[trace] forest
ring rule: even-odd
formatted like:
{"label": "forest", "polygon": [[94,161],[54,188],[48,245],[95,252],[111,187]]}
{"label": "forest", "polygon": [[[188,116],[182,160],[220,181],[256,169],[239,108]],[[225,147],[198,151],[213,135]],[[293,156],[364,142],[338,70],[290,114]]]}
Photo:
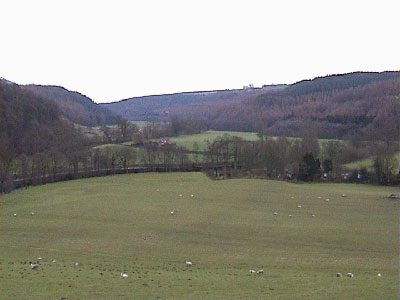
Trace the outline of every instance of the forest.
{"label": "forest", "polygon": [[113,124],[118,120],[118,115],[99,105],[89,98],[77,92],[68,91],[64,88],[55,86],[27,85],[22,87],[32,92],[36,95],[56,103],[59,108],[61,114],[72,122],[87,126],[94,126],[108,124]]}
{"label": "forest", "polygon": [[244,98],[241,102],[231,103],[223,103],[205,106],[178,107],[172,114],[189,117],[203,123],[207,129],[220,130],[251,131],[262,131],[271,135],[284,136],[301,136],[301,131],[305,122],[311,124],[319,138],[344,139],[354,138],[364,140],[387,139],[398,140],[399,132],[399,97],[399,75],[395,72],[378,74],[359,73],[322,78],[298,83],[279,91],[271,91],[267,93]]}

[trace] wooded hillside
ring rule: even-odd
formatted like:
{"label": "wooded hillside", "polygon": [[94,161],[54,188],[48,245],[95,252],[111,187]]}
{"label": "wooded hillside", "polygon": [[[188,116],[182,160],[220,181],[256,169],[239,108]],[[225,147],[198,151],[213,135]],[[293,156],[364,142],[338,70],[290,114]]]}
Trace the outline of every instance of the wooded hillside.
{"label": "wooded hillside", "polygon": [[399,132],[398,116],[399,86],[399,72],[358,72],[346,74],[326,76],[299,82],[288,86],[284,85],[270,86],[260,89],[250,89],[196,93],[187,93],[133,98],[114,103],[104,104],[104,106],[130,120],[169,120],[179,118],[196,123],[200,122],[202,129],[264,132],[271,135],[288,136],[300,136],[307,127],[312,128],[315,135],[321,138],[350,138],[367,139],[384,138],[397,139]]}
{"label": "wooded hillside", "polygon": [[105,107],[117,114],[129,120],[144,121],[169,121],[170,115],[182,111],[188,111],[199,108],[208,107],[212,107],[219,104],[229,104],[241,101],[246,98],[262,94],[268,91],[285,89],[286,85],[275,85],[273,86],[266,86],[262,88],[257,88],[242,90],[229,90],[207,91],[180,93],[165,95],[159,95],[139,97],[135,97],[111,103],[104,103],[100,105]]}
{"label": "wooded hillside", "polygon": [[94,126],[117,123],[118,115],[96,103],[89,98],[77,92],[70,91],[62,87],[54,86],[28,85],[22,87],[41,97],[52,101],[57,104],[62,115],[73,122],[79,124],[87,126]]}
{"label": "wooded hillside", "polygon": [[[15,84],[0,82],[0,183],[4,183],[16,171],[22,173],[30,171],[43,172],[43,166],[47,167],[51,161],[52,167],[55,171],[65,160],[77,167],[78,160],[79,156],[87,143],[86,138],[75,127],[72,123],[62,117],[56,104],[50,100],[44,99],[21,87]],[[18,171],[15,163],[17,159],[21,162]]]}
{"label": "wooded hillside", "polygon": [[207,118],[212,129],[221,130],[234,130],[263,131],[271,135],[290,136],[296,136],[300,135],[305,126],[313,129],[315,135],[321,138],[348,138],[355,137],[359,139],[368,139],[383,138],[398,139],[399,133],[398,111],[399,103],[399,88],[398,73],[369,74],[360,73],[320,78],[295,84],[280,92],[265,94],[243,100],[240,104],[236,104],[229,106],[222,105],[212,110],[207,110],[197,113],[198,117]]}

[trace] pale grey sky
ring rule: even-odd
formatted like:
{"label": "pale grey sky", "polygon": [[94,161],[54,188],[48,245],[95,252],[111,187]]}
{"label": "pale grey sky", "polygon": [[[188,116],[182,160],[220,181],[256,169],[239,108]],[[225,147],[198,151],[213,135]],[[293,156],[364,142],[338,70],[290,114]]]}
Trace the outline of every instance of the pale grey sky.
{"label": "pale grey sky", "polygon": [[346,0],[327,1],[315,0],[293,1],[288,0],[266,1],[246,0],[242,1],[210,0],[194,1],[160,0],[134,1],[34,0],[0,0],[0,76],[18,83],[53,84],[81,92],[97,102],[110,102],[134,96],[185,91],[239,88],[250,83],[256,86],[274,83],[290,83],[319,76],[356,71],[371,71],[400,70],[399,12],[400,0],[358,1]]}

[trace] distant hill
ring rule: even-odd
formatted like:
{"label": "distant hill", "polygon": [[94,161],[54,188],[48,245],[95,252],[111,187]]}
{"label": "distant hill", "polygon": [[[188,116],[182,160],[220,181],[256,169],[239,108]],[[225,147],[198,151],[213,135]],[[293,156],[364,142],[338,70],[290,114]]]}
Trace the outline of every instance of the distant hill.
{"label": "distant hill", "polygon": [[105,107],[127,119],[138,121],[154,121],[169,120],[169,115],[187,111],[195,110],[200,107],[211,107],[217,104],[238,102],[249,97],[262,94],[268,91],[276,91],[284,89],[287,85],[271,85],[260,88],[252,88],[237,90],[224,90],[208,91],[188,92],[172,94],[135,97],[122,100],[117,102],[100,104]]}
{"label": "distant hill", "polygon": [[392,80],[398,78],[400,72],[387,71],[389,72],[356,72],[344,74],[338,74],[320,77],[317,77],[311,80],[303,80],[294,84],[290,85],[288,89],[286,89],[284,95],[298,96],[308,94],[322,92],[326,93],[326,92],[343,90],[351,88],[355,88],[367,85],[367,84],[378,81],[383,81]]}
{"label": "distant hill", "polygon": [[201,121],[204,128],[216,130],[251,131],[263,131],[271,135],[290,136],[299,136],[306,123],[311,126],[316,135],[322,138],[348,138],[354,136],[362,138],[371,138],[387,136],[396,137],[399,131],[398,117],[397,113],[399,89],[399,72],[355,72],[353,73],[333,75],[302,81],[289,85],[266,86],[262,88],[234,90],[184,93],[166,95],[139,97],[127,99],[117,102],[101,105],[130,120],[169,120],[171,116]]}
{"label": "distant hill", "polygon": [[54,154],[58,152],[68,153],[73,147],[76,140],[81,144],[82,135],[77,131],[72,123],[62,117],[58,107],[54,102],[43,98],[20,86],[7,81],[0,80],[0,161],[2,164],[0,167],[0,181],[4,179],[4,175],[10,170],[8,165],[17,157],[21,155],[31,156],[38,153]]}
{"label": "distant hill", "polygon": [[[291,136],[298,136],[304,128],[306,122],[319,138],[348,138],[353,137],[373,139],[378,137],[395,139],[399,133],[399,120],[398,116],[399,72],[385,72],[383,73],[355,73],[329,76],[315,79],[310,81],[302,81],[292,85],[281,91],[267,93],[250,98],[232,106],[223,106],[217,107],[207,115],[212,129],[221,130],[262,130],[272,135]],[[198,117],[205,118],[205,111],[199,112]]]}
{"label": "distant hill", "polygon": [[87,126],[95,126],[116,123],[118,116],[105,107],[103,107],[87,97],[77,92],[70,91],[62,87],[56,86],[28,85],[23,86],[23,88],[30,91],[36,95],[52,101],[57,104],[62,115],[71,121],[75,123]]}

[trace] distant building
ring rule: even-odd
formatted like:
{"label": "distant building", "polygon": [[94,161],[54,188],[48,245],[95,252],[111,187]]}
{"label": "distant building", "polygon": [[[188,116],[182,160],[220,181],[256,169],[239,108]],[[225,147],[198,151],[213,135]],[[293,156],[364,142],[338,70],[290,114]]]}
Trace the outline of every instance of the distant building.
{"label": "distant building", "polygon": [[250,89],[254,89],[254,85],[252,84],[247,85],[249,86],[243,86],[244,91],[245,90]]}

